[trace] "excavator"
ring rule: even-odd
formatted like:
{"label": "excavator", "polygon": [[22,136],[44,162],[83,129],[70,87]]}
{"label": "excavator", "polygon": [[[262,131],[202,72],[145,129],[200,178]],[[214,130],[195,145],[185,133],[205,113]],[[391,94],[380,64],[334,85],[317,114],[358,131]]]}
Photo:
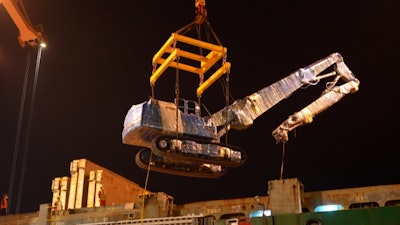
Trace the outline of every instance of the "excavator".
{"label": "excavator", "polygon": [[[246,160],[246,152],[239,147],[230,145],[220,139],[232,129],[243,130],[251,126],[256,119],[278,103],[292,95],[296,91],[307,86],[319,84],[322,79],[331,78],[320,97],[301,110],[291,115],[271,133],[277,142],[286,143],[289,139],[289,132],[300,126],[311,123],[314,117],[342,99],[346,95],[358,91],[360,82],[346,65],[340,53],[333,53],[309,65],[299,69],[270,85],[230,104],[215,113],[207,112],[203,117],[200,99],[204,91],[224,75],[229,76],[231,64],[226,61],[227,48],[220,44],[207,19],[204,0],[196,0],[196,18],[192,23],[173,33],[158,52],[153,57],[153,70],[149,80],[152,88],[152,95],[148,100],[132,106],[125,117],[122,135],[122,143],[143,148],[135,155],[135,162],[140,168],[168,174],[191,177],[208,178],[218,178],[224,175],[228,169],[243,165]],[[176,69],[176,74],[181,71],[197,74],[200,79],[200,84],[196,90],[198,101],[182,99],[179,95],[179,84],[176,85],[176,94],[174,102],[165,101],[154,97],[154,87],[157,80],[169,68]],[[199,31],[199,27],[205,23],[218,43],[216,44],[198,39],[200,35],[193,38],[186,35],[192,29]],[[195,53],[193,49],[201,49]]]}
{"label": "excavator", "polygon": [[0,0],[0,4],[3,5],[6,10],[19,30],[19,35],[18,40],[21,46],[21,47],[25,47],[29,46],[33,47],[39,45],[44,48],[46,44],[44,34],[44,30],[42,25],[37,25],[33,26],[30,21],[22,0]]}

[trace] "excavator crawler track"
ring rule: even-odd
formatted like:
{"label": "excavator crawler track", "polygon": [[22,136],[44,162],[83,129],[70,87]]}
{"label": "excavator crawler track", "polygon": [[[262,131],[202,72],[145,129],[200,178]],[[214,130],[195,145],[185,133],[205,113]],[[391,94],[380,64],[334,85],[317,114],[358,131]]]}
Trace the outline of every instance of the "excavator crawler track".
{"label": "excavator crawler track", "polygon": [[227,172],[227,168],[223,166],[203,163],[194,163],[191,161],[178,160],[166,157],[159,156],[152,153],[150,149],[145,148],[140,150],[135,157],[135,161],[138,166],[143,169],[149,169],[152,171],[174,175],[190,177],[203,178],[218,178],[222,176]]}
{"label": "excavator crawler track", "polygon": [[172,158],[179,160],[189,161],[195,163],[199,163],[214,164],[229,167],[237,167],[241,165],[245,162],[246,156],[245,151],[238,147],[230,145],[202,140],[194,138],[186,137],[160,136],[154,140],[154,147],[152,150],[155,155],[163,157]]}

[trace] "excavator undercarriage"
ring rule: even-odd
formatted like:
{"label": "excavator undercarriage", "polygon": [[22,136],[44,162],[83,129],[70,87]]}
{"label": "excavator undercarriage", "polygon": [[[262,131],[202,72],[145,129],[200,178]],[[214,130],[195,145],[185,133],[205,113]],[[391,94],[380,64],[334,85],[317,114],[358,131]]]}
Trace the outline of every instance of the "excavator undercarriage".
{"label": "excavator undercarriage", "polygon": [[181,158],[165,157],[153,154],[152,150],[148,149],[142,149],[136,154],[135,161],[138,166],[143,169],[149,169],[153,171],[175,175],[182,176],[202,178],[218,178],[222,176],[227,172],[227,168],[221,165],[209,164],[205,163],[182,160]]}

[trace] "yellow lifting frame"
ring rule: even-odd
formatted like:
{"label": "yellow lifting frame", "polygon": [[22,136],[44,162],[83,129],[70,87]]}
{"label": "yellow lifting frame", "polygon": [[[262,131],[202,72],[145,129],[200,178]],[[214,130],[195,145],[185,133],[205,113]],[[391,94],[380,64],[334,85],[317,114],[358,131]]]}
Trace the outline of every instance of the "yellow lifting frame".
{"label": "yellow lifting frame", "polygon": [[[197,74],[201,77],[217,62],[227,53],[227,49],[222,46],[216,45],[206,42],[181,35],[177,33],[173,33],[170,37],[153,57],[153,65],[160,64],[160,66],[153,73],[150,78],[150,83],[153,87],[156,81],[164,72],[168,67],[172,67],[189,72]],[[220,68],[197,88],[197,96],[200,97],[203,92],[221,76],[229,71],[230,67],[230,62],[225,62]],[[198,47],[211,51],[205,56],[182,50],[176,47],[178,42],[181,42]],[[197,67],[182,63],[176,63],[177,57],[181,57],[200,62],[200,67]],[[167,53],[169,54],[167,58],[162,57]]]}

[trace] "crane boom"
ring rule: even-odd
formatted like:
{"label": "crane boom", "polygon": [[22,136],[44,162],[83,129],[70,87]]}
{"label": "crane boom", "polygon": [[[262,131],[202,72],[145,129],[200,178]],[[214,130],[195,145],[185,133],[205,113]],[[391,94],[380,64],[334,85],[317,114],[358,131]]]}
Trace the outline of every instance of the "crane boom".
{"label": "crane boom", "polygon": [[19,31],[19,35],[18,39],[21,47],[25,47],[28,45],[33,47],[39,44],[45,43],[44,33],[42,25],[38,25],[34,26],[32,25],[28,16],[23,3],[22,0],[0,0],[0,1],[10,16],[17,27]]}

